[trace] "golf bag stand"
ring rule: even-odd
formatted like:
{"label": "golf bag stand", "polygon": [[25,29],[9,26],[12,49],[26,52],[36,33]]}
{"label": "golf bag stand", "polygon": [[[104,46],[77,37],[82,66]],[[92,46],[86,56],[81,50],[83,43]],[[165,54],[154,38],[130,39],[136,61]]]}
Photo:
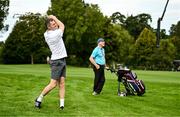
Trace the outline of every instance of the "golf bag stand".
{"label": "golf bag stand", "polygon": [[[127,72],[129,71],[122,69],[118,69],[118,72],[117,70],[116,74],[118,77],[118,96],[119,96],[123,93],[124,95],[125,96],[130,93],[129,89],[127,87],[127,83],[125,75],[126,71]],[[122,82],[125,88],[125,91],[124,92],[121,92],[120,85],[121,87],[121,84]]]}
{"label": "golf bag stand", "polygon": [[118,95],[122,94],[121,93],[120,88],[120,82],[118,80]]}
{"label": "golf bag stand", "polygon": [[143,81],[142,80],[138,80],[137,77],[137,75],[129,69],[124,69],[112,70],[111,68],[111,72],[117,73],[116,74],[118,77],[118,95],[122,94],[121,89],[120,91],[120,86],[121,82],[122,82],[125,88],[125,92],[123,94],[124,96],[129,95],[136,95],[140,96],[144,94],[145,92],[145,86]]}

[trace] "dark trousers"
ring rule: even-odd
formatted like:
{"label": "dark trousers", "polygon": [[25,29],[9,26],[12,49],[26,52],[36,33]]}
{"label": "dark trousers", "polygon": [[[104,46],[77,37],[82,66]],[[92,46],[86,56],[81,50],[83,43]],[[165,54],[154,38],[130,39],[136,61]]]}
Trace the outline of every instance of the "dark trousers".
{"label": "dark trousers", "polygon": [[100,93],[101,92],[105,82],[105,76],[104,69],[104,65],[100,65],[100,68],[98,69],[97,70],[94,66],[93,69],[95,75],[94,82],[93,92],[94,90],[96,93]]}

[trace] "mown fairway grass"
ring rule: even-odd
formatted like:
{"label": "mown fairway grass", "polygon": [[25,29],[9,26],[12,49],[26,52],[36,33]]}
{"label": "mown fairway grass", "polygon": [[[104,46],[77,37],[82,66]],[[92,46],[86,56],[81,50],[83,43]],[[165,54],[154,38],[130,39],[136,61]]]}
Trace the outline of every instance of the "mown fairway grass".
{"label": "mown fairway grass", "polygon": [[34,109],[34,100],[39,94],[44,86],[48,84],[49,80],[50,72],[48,65],[0,65],[0,116],[50,116],[48,117],[55,116],[116,116],[120,117],[131,116],[147,116],[151,117],[164,116],[171,117],[176,116],[180,116],[180,72],[173,72],[151,71],[134,71],[138,74],[138,79],[142,79],[145,83],[147,89],[145,94],[141,97],[136,96],[122,97],[117,97],[117,79],[116,75],[106,71],[106,82],[101,95],[95,96],[91,95],[92,91],[93,81],[93,72],[91,68],[81,68],[68,66],[67,69],[66,90],[65,107],[63,111],[58,109],[59,103],[58,92],[58,88],[57,88],[44,98],[41,109]]}

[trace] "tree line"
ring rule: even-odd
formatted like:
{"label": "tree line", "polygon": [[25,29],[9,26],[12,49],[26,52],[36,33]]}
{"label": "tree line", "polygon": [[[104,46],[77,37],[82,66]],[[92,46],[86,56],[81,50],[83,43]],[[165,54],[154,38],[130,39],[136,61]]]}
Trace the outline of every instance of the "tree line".
{"label": "tree line", "polygon": [[0,3],[0,30],[4,27],[3,20],[4,22],[4,18],[6,18],[7,14],[8,16],[9,4],[9,0],[1,0]]}
{"label": "tree line", "polygon": [[[156,29],[154,29],[149,25],[152,20],[150,14],[143,13],[135,16],[131,15],[130,16],[126,16],[118,12],[113,13],[111,17],[104,16],[96,4],[89,4],[85,3],[81,0],[51,0],[51,7],[47,12],[47,14],[52,14],[57,16],[65,25],[65,29],[63,37],[66,47],[68,54],[67,63],[70,65],[83,66],[87,66],[90,64],[88,59],[93,49],[97,44],[97,39],[101,37],[105,39],[106,43],[106,48],[105,46],[106,54],[107,64],[111,65],[115,63],[120,63],[125,65],[129,67],[133,67],[137,69],[165,70],[169,70],[173,68],[172,61],[175,59],[180,59],[180,53],[177,52],[180,50],[180,20],[177,24],[173,24],[170,29],[170,33],[168,36],[163,28],[161,31],[161,37],[160,48],[156,48]],[[45,17],[40,14],[27,13],[19,18],[13,30],[4,44],[1,44],[0,53],[0,61],[5,64],[32,63],[46,63],[46,57],[51,54],[45,42],[43,35],[46,29],[44,22]]]}

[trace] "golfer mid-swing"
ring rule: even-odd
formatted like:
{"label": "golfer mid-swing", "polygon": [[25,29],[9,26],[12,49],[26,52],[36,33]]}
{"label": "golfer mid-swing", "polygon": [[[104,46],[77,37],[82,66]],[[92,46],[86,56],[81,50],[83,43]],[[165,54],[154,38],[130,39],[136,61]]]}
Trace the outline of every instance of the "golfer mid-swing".
{"label": "golfer mid-swing", "polygon": [[64,29],[65,27],[63,23],[54,16],[53,15],[49,15],[47,18],[46,23],[47,29],[45,33],[44,34],[45,40],[47,43],[52,53],[50,61],[51,73],[51,79],[49,83],[43,90],[39,96],[35,101],[35,107],[39,108],[41,107],[41,103],[43,99],[44,96],[46,95],[53,89],[58,85],[59,87],[60,106],[61,109],[65,108],[64,107],[65,88],[66,67],[66,63],[65,59],[67,56],[67,54],[65,46],[62,38],[63,36]]}

